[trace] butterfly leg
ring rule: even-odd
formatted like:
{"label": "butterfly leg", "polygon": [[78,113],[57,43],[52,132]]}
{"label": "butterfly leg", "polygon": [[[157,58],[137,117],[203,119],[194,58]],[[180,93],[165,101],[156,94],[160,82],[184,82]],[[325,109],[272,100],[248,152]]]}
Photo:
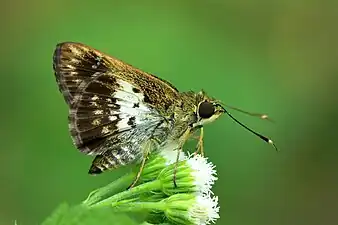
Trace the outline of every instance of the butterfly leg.
{"label": "butterfly leg", "polygon": [[177,150],[177,155],[175,165],[174,171],[173,178],[174,187],[177,188],[176,178],[177,172],[177,168],[179,160],[180,153],[182,149],[180,148],[178,149]]}
{"label": "butterfly leg", "polygon": [[193,134],[191,137],[191,139],[198,140],[200,139],[200,135]]}
{"label": "butterfly leg", "polygon": [[137,182],[138,182],[143,170],[143,168],[144,168],[147,157],[144,157],[142,160],[140,168],[133,182],[127,189],[128,190],[134,187]]}
{"label": "butterfly leg", "polygon": [[191,128],[188,128],[181,137],[180,139],[180,143],[181,143],[177,149],[177,155],[174,169],[173,180],[174,186],[176,189],[177,185],[176,181],[177,169],[179,161],[180,152],[182,151],[183,146],[186,141],[190,137],[191,133]]}
{"label": "butterfly leg", "polygon": [[133,182],[127,189],[130,189],[134,187],[139,180],[144,168],[146,161],[148,158],[148,156],[150,152],[152,144],[152,140],[149,140],[146,144],[144,149],[143,156],[139,171],[138,172]]}
{"label": "butterfly leg", "polygon": [[202,126],[200,129],[200,134],[197,146],[196,145],[196,150],[194,154],[195,155],[199,153],[199,151],[202,157],[204,156],[204,148],[203,146],[204,130]]}

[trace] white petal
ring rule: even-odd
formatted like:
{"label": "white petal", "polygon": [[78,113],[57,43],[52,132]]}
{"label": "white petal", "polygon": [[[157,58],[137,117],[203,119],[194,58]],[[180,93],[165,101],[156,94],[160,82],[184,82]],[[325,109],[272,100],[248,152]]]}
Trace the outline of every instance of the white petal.
{"label": "white petal", "polygon": [[196,197],[196,204],[193,205],[189,210],[189,216],[199,225],[206,224],[215,223],[216,219],[220,218],[219,214],[218,197],[216,196],[212,197],[209,195],[201,195]]}
{"label": "white petal", "polygon": [[191,175],[194,177],[196,186],[199,187],[201,193],[205,193],[207,194],[212,193],[211,188],[214,183],[218,178],[216,177],[217,173],[215,169],[215,165],[214,165],[210,162],[207,161],[207,158],[202,157],[201,155],[197,154],[198,155],[190,156],[190,157],[187,162],[189,162],[188,163],[192,169],[192,171]]}

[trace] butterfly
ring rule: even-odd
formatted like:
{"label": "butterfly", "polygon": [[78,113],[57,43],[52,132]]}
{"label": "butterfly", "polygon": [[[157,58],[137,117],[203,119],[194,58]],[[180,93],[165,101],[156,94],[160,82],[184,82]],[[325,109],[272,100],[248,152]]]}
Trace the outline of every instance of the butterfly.
{"label": "butterfly", "polygon": [[[258,136],[268,143],[273,144],[270,139],[253,131],[237,120],[226,110],[224,104],[208,95],[203,91],[195,92],[191,91],[180,92],[170,83],[156,76],[140,70],[120,60],[105,54],[95,49],[80,43],[65,42],[57,45],[53,57],[53,66],[55,73],[56,81],[65,101],[69,107],[69,128],[72,139],[76,147],[82,152],[95,157],[89,170],[89,174],[99,174],[104,171],[135,163],[141,163],[141,168],[143,167],[149,154],[162,149],[181,150],[184,144],[196,131],[201,131],[196,151],[203,154],[203,126],[214,121],[223,114],[227,114],[238,123]],[[266,114],[250,114],[266,119]],[[141,169],[136,179],[141,175]]]}

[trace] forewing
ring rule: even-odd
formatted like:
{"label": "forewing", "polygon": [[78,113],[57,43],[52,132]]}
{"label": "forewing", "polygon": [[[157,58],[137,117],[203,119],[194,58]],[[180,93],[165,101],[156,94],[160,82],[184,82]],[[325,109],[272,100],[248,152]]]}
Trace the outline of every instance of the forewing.
{"label": "forewing", "polygon": [[145,93],[146,97],[145,101],[150,104],[167,107],[179,98],[178,90],[168,82],[160,78],[142,71],[130,65],[90,47],[79,43],[66,42],[58,44],[54,53],[54,61],[53,66],[56,78],[60,91],[62,92],[67,103],[72,103],[75,94],[91,79],[99,74],[109,72],[125,81],[130,82],[139,90]]}
{"label": "forewing", "polygon": [[[57,82],[62,93],[70,108],[70,127],[71,135],[75,144],[79,150],[87,154],[99,155],[119,145],[120,138],[124,133],[133,134],[128,139],[124,138],[123,142],[129,142],[137,145],[142,143],[133,143],[138,139],[134,135],[142,135],[142,130],[151,128],[155,130],[166,120],[156,106],[165,107],[174,103],[177,90],[168,83],[132,67],[118,60],[108,56],[98,51],[81,44],[71,43],[62,43],[57,46],[54,56],[54,68]],[[172,98],[166,98],[166,94],[171,94]],[[147,134],[149,139],[152,135],[148,132]]]}

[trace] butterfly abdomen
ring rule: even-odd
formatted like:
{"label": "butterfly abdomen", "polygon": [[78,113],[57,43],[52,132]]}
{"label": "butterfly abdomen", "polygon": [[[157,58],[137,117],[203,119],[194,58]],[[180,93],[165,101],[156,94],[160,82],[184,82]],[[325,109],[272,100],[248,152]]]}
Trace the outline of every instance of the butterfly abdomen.
{"label": "butterfly abdomen", "polygon": [[101,155],[97,155],[93,161],[88,173],[91,174],[99,174],[107,170],[111,170],[114,169],[130,164],[131,161],[134,161],[136,156],[131,151],[126,149],[122,147],[119,148],[121,149],[117,150],[108,151]]}
{"label": "butterfly abdomen", "polygon": [[99,174],[109,169],[113,169],[117,167],[117,165],[119,166],[116,158],[107,157],[103,155],[99,155],[95,157],[94,161],[93,161],[88,173],[91,174],[96,175],[94,174]]}

